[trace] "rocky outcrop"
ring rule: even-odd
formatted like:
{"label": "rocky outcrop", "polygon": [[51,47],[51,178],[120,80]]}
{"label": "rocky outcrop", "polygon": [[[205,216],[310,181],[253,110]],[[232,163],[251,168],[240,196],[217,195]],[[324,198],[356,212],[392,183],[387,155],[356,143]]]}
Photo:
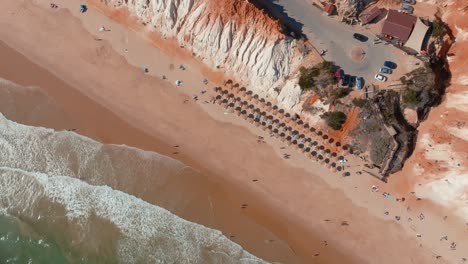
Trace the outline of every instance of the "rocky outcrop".
{"label": "rocky outcrop", "polygon": [[222,70],[228,75],[233,77],[238,81],[245,83],[249,88],[262,95],[268,94],[275,96],[279,87],[283,86],[283,81],[295,72],[307,52],[302,47],[302,41],[288,36],[279,22],[275,20],[246,0],[130,0],[101,0],[105,3],[118,8],[126,8],[144,24],[151,27],[165,37],[171,37],[176,39],[178,43],[188,49],[210,67]]}
{"label": "rocky outcrop", "polygon": [[338,0],[337,2],[336,0],[337,11],[339,15],[346,17],[355,17],[364,10],[367,5],[371,3],[377,1],[375,0]]}

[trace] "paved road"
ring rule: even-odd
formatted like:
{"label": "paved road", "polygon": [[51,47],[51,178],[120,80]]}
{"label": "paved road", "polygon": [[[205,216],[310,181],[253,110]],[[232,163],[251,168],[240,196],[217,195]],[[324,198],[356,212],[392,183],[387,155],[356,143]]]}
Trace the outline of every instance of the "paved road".
{"label": "paved road", "polygon": [[[385,60],[393,60],[395,59],[392,51],[393,47],[389,45],[377,44],[373,44],[374,35],[358,26],[353,27],[339,22],[332,18],[325,15],[316,7],[306,2],[306,0],[275,0],[274,4],[281,6],[286,14],[298,22],[303,24],[302,29],[303,33],[308,37],[310,42],[319,50],[329,50],[324,57],[327,61],[332,61],[337,65],[344,69],[345,72],[356,76],[361,76],[368,80],[374,76]],[[361,47],[365,52],[365,56],[363,60],[359,62],[353,61],[350,56],[350,50],[357,46]],[[370,38],[364,43],[357,41],[351,36],[357,32],[362,33]]]}

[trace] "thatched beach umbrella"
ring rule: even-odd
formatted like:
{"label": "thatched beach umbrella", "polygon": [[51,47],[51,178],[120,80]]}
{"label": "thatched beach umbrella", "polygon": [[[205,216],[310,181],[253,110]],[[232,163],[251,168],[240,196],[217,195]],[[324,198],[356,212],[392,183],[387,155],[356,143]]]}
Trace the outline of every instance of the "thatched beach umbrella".
{"label": "thatched beach umbrella", "polygon": [[266,100],[263,98],[262,98],[258,101],[260,102],[260,106],[263,107],[265,106]]}
{"label": "thatched beach umbrella", "polygon": [[303,133],[308,133],[310,128],[310,125],[307,123],[303,125]]}
{"label": "thatched beach umbrella", "polygon": [[268,125],[267,128],[269,131],[272,131],[273,127],[272,125]]}
{"label": "thatched beach umbrella", "polygon": [[292,137],[291,136],[287,136],[286,139],[287,145],[290,145],[292,141]]}
{"label": "thatched beach umbrella", "polygon": [[276,105],[275,104],[272,108],[272,114],[275,115],[276,115],[278,110],[278,106]]}
{"label": "thatched beach umbrella", "polygon": [[235,101],[239,103],[243,101],[241,97],[237,96],[239,97],[236,97]]}
{"label": "thatched beach umbrella", "polygon": [[221,92],[221,93],[223,96],[227,96],[228,93],[229,95],[229,91],[227,89],[223,89]]}
{"label": "thatched beach umbrella", "polygon": [[279,109],[278,112],[278,116],[279,118],[283,118],[284,116],[285,110],[283,109]]}
{"label": "thatched beach umbrella", "polygon": [[324,161],[327,165],[328,164],[330,163],[330,159],[329,158],[325,158]]}
{"label": "thatched beach umbrella", "polygon": [[216,92],[214,93],[221,93],[223,89],[221,87],[217,86],[216,88],[215,86],[213,90]]}
{"label": "thatched beach umbrella", "polygon": [[238,117],[239,116],[241,115],[242,108],[238,106],[235,108],[235,111]]}
{"label": "thatched beach umbrella", "polygon": [[312,127],[310,128],[310,132],[315,133],[316,132],[316,128]]}
{"label": "thatched beach umbrella", "polygon": [[310,153],[311,149],[310,147],[305,147],[305,152],[306,152]]}
{"label": "thatched beach umbrella", "polygon": [[266,104],[266,110],[268,111],[272,110],[272,103],[268,101],[269,102],[266,102],[265,106]]}
{"label": "thatched beach umbrella", "polygon": [[260,122],[259,119],[254,119],[254,122],[256,127],[260,126]]}
{"label": "thatched beach umbrella", "polygon": [[246,95],[246,99],[249,101],[253,100],[252,99],[253,93],[250,89],[249,91],[247,91]]}
{"label": "thatched beach umbrella", "polygon": [[303,153],[305,150],[304,144],[300,143],[299,145],[298,143],[298,147]]}
{"label": "thatched beach umbrella", "polygon": [[323,132],[322,131],[318,131],[317,134],[318,136],[322,136],[323,134]]}
{"label": "thatched beach umbrella", "polygon": [[290,113],[285,113],[284,118],[285,116],[285,122],[288,123],[291,121],[291,117]]}
{"label": "thatched beach umbrella", "polygon": [[305,135],[304,134],[300,134],[298,137],[298,139],[304,139],[305,137]]}
{"label": "thatched beach umbrella", "polygon": [[245,87],[241,87],[239,90],[240,95],[244,97],[245,95],[246,97],[247,89]]}
{"label": "thatched beach umbrella", "polygon": [[292,144],[297,145],[298,143],[298,141],[294,139],[292,142]]}
{"label": "thatched beach umbrella", "polygon": [[316,151],[312,151],[311,154],[313,156],[317,156],[318,153]]}
{"label": "thatched beach umbrella", "polygon": [[322,145],[321,145],[317,148],[320,150],[324,150],[326,148]]}
{"label": "thatched beach umbrella", "polygon": [[336,147],[340,147],[341,145],[341,144],[338,140],[335,144]]}
{"label": "thatched beach umbrella", "polygon": [[279,137],[279,133],[278,129],[274,128],[276,129],[273,129],[272,134],[273,132],[273,134],[277,139]]}
{"label": "thatched beach umbrella", "polygon": [[232,85],[233,83],[234,82],[230,79],[228,79],[228,80],[224,82],[225,87],[227,85]]}
{"label": "thatched beach umbrella", "polygon": [[337,158],[337,154],[338,153],[335,152],[331,153],[331,157],[335,158],[336,156]]}
{"label": "thatched beach umbrella", "polygon": [[259,99],[259,95],[257,94],[256,93],[253,97],[253,101],[254,103],[258,103]]}
{"label": "thatched beach umbrella", "polygon": [[231,88],[235,89],[239,88],[240,85],[237,83],[234,84],[234,86],[233,84]]}
{"label": "thatched beach umbrella", "polygon": [[254,121],[254,115],[253,114],[249,114],[248,117],[248,119],[249,123],[253,123]]}
{"label": "thatched beach umbrella", "polygon": [[241,114],[244,119],[246,120],[248,118],[248,114],[246,110],[242,110]]}
{"label": "thatched beach umbrella", "polygon": [[339,172],[343,170],[344,169],[340,166],[336,167],[337,171],[339,171]]}
{"label": "thatched beach umbrella", "polygon": [[274,124],[278,124],[281,122],[277,119],[275,119],[271,122]]}
{"label": "thatched beach umbrella", "polygon": [[335,141],[333,140],[335,139],[331,138],[328,140],[329,144],[331,144]]}
{"label": "thatched beach umbrella", "polygon": [[325,134],[321,137],[325,140],[329,138],[328,135]]}
{"label": "thatched beach umbrella", "polygon": [[303,122],[300,118],[297,122],[298,125],[301,126],[305,123]]}
{"label": "thatched beach umbrella", "polygon": [[279,137],[280,137],[282,142],[284,142],[285,138],[286,138],[286,134],[283,132],[282,131],[279,135]]}
{"label": "thatched beach umbrella", "polygon": [[227,107],[228,107],[229,111],[227,112],[231,113],[234,112],[234,105],[235,107],[234,103],[229,103]]}

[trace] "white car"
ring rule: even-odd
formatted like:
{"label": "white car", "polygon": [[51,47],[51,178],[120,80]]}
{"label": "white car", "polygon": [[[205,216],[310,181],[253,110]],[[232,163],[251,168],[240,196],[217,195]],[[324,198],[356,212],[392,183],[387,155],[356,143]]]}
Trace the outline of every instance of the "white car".
{"label": "white car", "polygon": [[387,77],[384,76],[380,74],[376,74],[374,78],[379,81],[385,82],[386,80],[387,82]]}

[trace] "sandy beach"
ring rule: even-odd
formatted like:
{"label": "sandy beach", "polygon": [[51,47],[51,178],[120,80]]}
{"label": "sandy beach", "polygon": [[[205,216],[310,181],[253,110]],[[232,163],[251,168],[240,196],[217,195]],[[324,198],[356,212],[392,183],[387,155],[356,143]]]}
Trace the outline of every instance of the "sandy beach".
{"label": "sandy beach", "polygon": [[[446,218],[451,212],[417,199],[400,186],[386,185],[363,174],[343,178],[268,135],[260,129],[231,114],[227,114],[219,106],[208,103],[213,86],[223,80],[223,76],[204,67],[185,50],[174,46],[173,41],[161,39],[147,32],[124,14],[106,13],[118,21],[112,20],[91,7],[84,15],[78,12],[78,1],[55,1],[59,9],[49,9],[49,2],[40,0],[37,4],[8,0],[0,12],[0,57],[0,77],[25,86],[38,86],[51,97],[57,110],[62,110],[64,115],[55,115],[57,111],[43,112],[47,118],[40,119],[11,114],[10,119],[36,126],[46,126],[58,129],[76,129],[78,133],[94,138],[104,143],[123,144],[157,152],[181,161],[199,171],[196,179],[181,175],[172,186],[174,192],[158,200],[159,204],[184,218],[219,230],[253,254],[271,262],[292,263],[383,263],[459,263],[467,252],[468,238],[461,230],[466,227],[463,222],[452,217]],[[170,198],[179,189],[190,190],[181,195],[192,203],[184,208],[171,207]],[[149,202],[157,200],[149,191],[143,192],[144,181],[141,187],[126,191]],[[451,250],[448,242],[443,243],[439,240],[444,234],[459,245],[457,250]],[[373,184],[380,186],[380,193],[374,193],[369,190]],[[382,198],[382,191],[393,193],[393,199]],[[175,80],[182,80],[184,85],[177,87],[173,84]],[[257,135],[265,137],[265,143],[258,143]],[[282,159],[284,153],[292,154],[289,160]],[[395,202],[397,197],[406,197],[405,202]],[[20,102],[27,103],[32,97],[25,96]],[[211,80],[207,86],[201,82],[204,78]],[[110,31],[98,32],[101,26],[106,27]],[[358,170],[362,164],[355,163],[353,170]],[[179,70],[179,64],[186,65],[186,70]],[[241,209],[240,204],[248,204],[248,208]],[[148,68],[148,73],[143,73],[142,66]],[[417,219],[423,211],[425,219]],[[400,222],[395,220],[394,216],[401,216]],[[196,95],[199,101],[191,100]]]}

